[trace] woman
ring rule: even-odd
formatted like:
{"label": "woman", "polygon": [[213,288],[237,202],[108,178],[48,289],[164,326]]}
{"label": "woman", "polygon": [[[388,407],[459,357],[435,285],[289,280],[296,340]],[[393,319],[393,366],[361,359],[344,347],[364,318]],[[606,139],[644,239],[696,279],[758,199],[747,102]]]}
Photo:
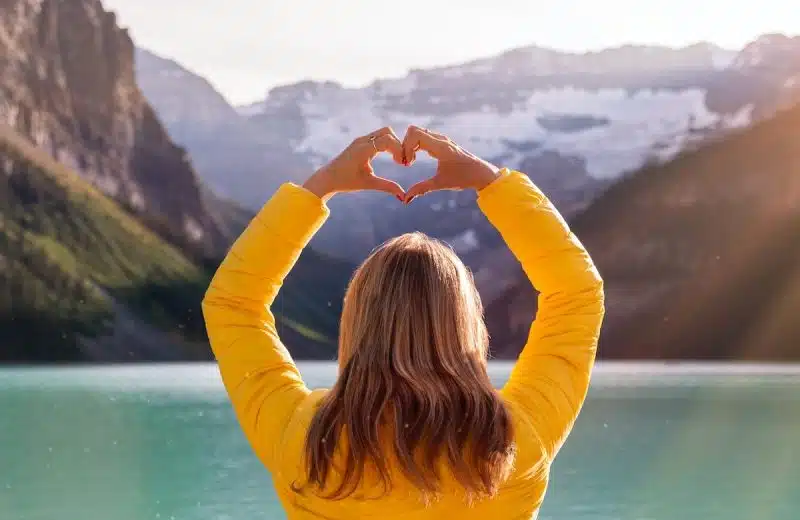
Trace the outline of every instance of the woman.
{"label": "woman", "polygon": [[[272,473],[274,485],[290,519],[435,519],[519,519],[536,517],[547,487],[550,467],[578,415],[586,394],[604,310],[602,281],[585,250],[547,198],[521,173],[499,169],[464,150],[442,135],[411,126],[402,143],[389,128],[355,140],[345,151],[299,186],[285,183],[267,203],[233,247],[214,278],[202,304],[208,331],[226,388],[244,432],[259,458]],[[337,193],[361,190],[384,190],[406,203],[432,190],[476,189],[479,206],[505,240],[540,294],[538,315],[521,356],[502,390],[493,390],[486,372],[488,341],[479,297],[468,270],[448,247],[421,234],[403,235],[378,247],[355,273],[345,295],[339,342],[339,377],[332,390],[309,391],[277,333],[270,307],[295,260],[329,214],[325,202]],[[420,149],[439,161],[436,175],[404,192],[398,184],[374,175],[369,161],[379,152],[389,152],[397,162],[410,166]]]}

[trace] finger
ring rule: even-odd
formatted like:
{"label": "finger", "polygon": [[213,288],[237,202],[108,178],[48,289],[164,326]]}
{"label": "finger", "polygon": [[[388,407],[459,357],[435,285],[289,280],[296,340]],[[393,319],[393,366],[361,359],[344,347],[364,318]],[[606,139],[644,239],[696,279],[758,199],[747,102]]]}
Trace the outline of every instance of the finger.
{"label": "finger", "polygon": [[402,147],[399,139],[391,127],[387,126],[358,138],[355,141],[359,149],[359,153],[366,153],[366,159],[369,160],[373,158],[380,152],[388,152],[392,154],[393,158],[396,162],[402,163]]}
{"label": "finger", "polygon": [[402,144],[399,139],[391,130],[390,132],[377,137],[374,142],[374,147],[370,142],[368,145],[371,149],[370,159],[380,152],[386,152],[390,153],[395,161],[402,164],[403,154]]}
{"label": "finger", "polygon": [[[473,154],[466,150],[462,148],[445,134],[439,133],[431,130],[427,128],[421,128],[422,131],[432,136],[437,138],[441,141],[446,145],[445,149],[449,152],[457,151],[458,153],[462,153],[477,159],[477,157]],[[440,186],[439,189],[443,189],[445,188]]]}
{"label": "finger", "polygon": [[441,159],[446,152],[447,146],[447,142],[426,132],[418,127],[412,125],[409,128],[403,142],[403,150],[406,165],[413,163],[416,157],[416,150],[423,150],[431,156],[437,159]]}
{"label": "finger", "polygon": [[395,182],[384,178],[375,176],[374,175],[369,177],[365,188],[371,190],[380,191],[391,194],[400,200],[405,200],[405,193],[402,187]]}
{"label": "finger", "polygon": [[447,150],[457,150],[468,155],[473,156],[470,153],[462,148],[445,134],[439,133],[431,130],[427,128],[422,128],[423,131],[428,134],[439,139],[439,140],[447,144]]}
{"label": "finger", "polygon": [[438,187],[438,180],[434,177],[419,182],[411,187],[405,194],[405,203],[410,203],[414,198],[436,190]]}
{"label": "finger", "polygon": [[450,141],[450,139],[445,135],[431,130],[427,128],[421,128],[424,132],[437,138],[441,140]]}
{"label": "finger", "polygon": [[404,164],[408,166],[414,162],[416,158],[416,151],[421,148],[420,139],[424,133],[422,129],[414,125],[410,125],[407,130],[402,143],[403,151]]}
{"label": "finger", "polygon": [[375,131],[371,132],[356,139],[357,141],[362,142],[368,142],[373,137],[378,138],[384,135],[390,134],[394,135],[394,130],[389,126],[387,126]]}

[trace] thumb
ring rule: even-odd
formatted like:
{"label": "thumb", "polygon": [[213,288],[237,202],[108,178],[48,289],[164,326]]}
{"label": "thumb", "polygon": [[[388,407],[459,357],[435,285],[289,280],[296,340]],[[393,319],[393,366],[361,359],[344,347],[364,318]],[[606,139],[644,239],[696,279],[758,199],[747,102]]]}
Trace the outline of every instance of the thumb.
{"label": "thumb", "polygon": [[405,196],[405,193],[403,189],[398,183],[384,178],[372,175],[368,183],[366,188],[371,190],[380,191],[394,195],[397,199],[403,200]]}
{"label": "thumb", "polygon": [[437,189],[436,184],[435,178],[429,178],[418,183],[414,185],[406,192],[405,199],[406,204],[410,203],[413,198],[420,196]]}

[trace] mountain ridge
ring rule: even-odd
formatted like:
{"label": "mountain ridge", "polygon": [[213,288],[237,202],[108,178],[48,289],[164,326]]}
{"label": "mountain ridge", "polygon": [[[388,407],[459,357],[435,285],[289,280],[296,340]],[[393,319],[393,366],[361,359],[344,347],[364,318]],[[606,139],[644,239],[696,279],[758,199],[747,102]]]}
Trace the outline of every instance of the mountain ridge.
{"label": "mountain ridge", "polygon": [[[800,340],[800,326],[795,318],[800,305],[800,250],[796,237],[800,235],[800,150],[794,137],[800,133],[800,104],[735,134],[685,153],[664,165],[651,165],[613,185],[570,225],[589,251],[606,283],[607,311],[599,352],[604,359],[720,359],[754,361],[777,361],[798,360],[796,346]],[[525,319],[536,311],[535,293],[522,278],[487,310],[502,346],[519,345],[527,335]]]}
{"label": "mountain ridge", "polygon": [[[160,237],[130,212],[10,128],[0,124],[0,175],[7,179],[0,188],[0,363],[207,361],[212,360],[199,305],[216,266],[200,263]],[[274,305],[278,329],[284,341],[298,358],[331,359],[335,351],[342,294],[355,266],[335,259],[330,259],[308,247],[297,261]],[[238,214],[232,220],[244,226],[251,216]]]}
{"label": "mountain ridge", "polygon": [[[713,192],[718,162],[736,173],[733,187],[759,191],[738,168],[762,171],[728,143],[736,143],[756,157],[783,157],[793,165],[785,134],[795,127],[768,122],[793,120],[782,111],[799,99],[800,38],[763,36],[732,56],[705,44],[689,45],[680,52],[632,45],[580,56],[529,47],[464,66],[412,71],[402,79],[378,79],[363,89],[349,89],[330,82],[305,82],[275,88],[263,111],[244,117],[208,82],[177,63],[135,48],[97,0],[85,0],[67,5],[47,0],[0,0],[0,47],[9,50],[0,60],[6,79],[0,83],[0,118],[64,167],[73,169],[122,206],[97,244],[123,242],[137,250],[142,244],[115,229],[113,222],[131,218],[169,242],[181,261],[192,282],[170,295],[159,285],[98,286],[85,298],[118,324],[127,335],[139,328],[159,335],[158,324],[194,328],[200,322],[183,314],[193,306],[215,260],[193,253],[192,242],[219,253],[281,182],[301,180],[358,134],[388,124],[400,130],[411,122],[443,131],[467,148],[495,162],[527,172],[575,226],[609,278],[609,341],[629,346],[633,336],[668,356],[686,354],[645,333],[651,328],[680,345],[683,331],[655,324],[677,300],[676,272],[717,282],[700,283],[706,308],[717,299],[733,302],[738,291],[774,307],[780,280],[794,280],[789,254],[786,265],[766,259],[761,251],[780,251],[795,231],[791,214],[769,215],[769,204],[761,204],[759,222],[774,223],[774,233],[715,278],[709,244],[734,235],[723,219],[715,236],[691,218],[715,216],[682,195],[666,199],[648,191],[655,181],[668,184],[664,171],[675,172],[671,194],[694,182],[680,173],[690,166]],[[354,264],[375,244],[405,231],[420,230],[451,243],[473,271],[487,306],[487,318],[499,358],[515,357],[516,334],[530,323],[530,302],[520,288],[518,267],[468,193],[435,193],[415,201],[412,213],[379,195],[364,192],[331,200],[332,216],[298,262],[276,303],[279,330],[297,358],[333,358],[341,296]],[[5,140],[2,161],[10,180],[3,210],[13,217],[0,257],[20,269],[35,266],[40,274],[13,290],[31,292],[33,309],[79,289],[68,266],[93,261],[68,244],[73,232],[51,216],[73,211],[77,222],[89,222],[86,204],[54,189],[48,167],[20,156],[20,146]],[[412,170],[376,159],[378,172],[407,185],[431,173],[435,164],[423,159]],[[661,236],[681,254],[662,256],[653,264],[631,263],[620,251],[659,249],[647,239]],[[667,220],[683,221],[695,234],[660,227],[644,233],[655,221],[634,218],[644,199]],[[181,301],[171,318],[137,318],[142,302],[171,301]],[[630,232],[621,234],[612,225],[608,203],[627,186],[640,186],[617,205]],[[741,309],[723,305],[719,315],[697,312],[713,323],[724,323],[723,316],[747,324]],[[764,186],[760,200],[784,200],[794,189],[788,180],[784,190]],[[83,345],[97,355],[108,354],[121,344],[116,340]],[[779,276],[759,286],[751,274],[760,263]],[[684,320],[684,328],[715,345],[725,336],[702,334],[696,323]],[[186,351],[173,347],[157,355],[205,355],[197,344]],[[773,337],[794,338],[782,318],[776,318]],[[77,63],[64,56],[76,51],[107,58]],[[48,196],[51,217],[30,205],[42,193]],[[715,200],[715,213],[731,210],[740,220],[741,206]],[[31,21],[45,25],[43,43],[31,39]],[[124,128],[110,140],[97,140],[102,128]],[[20,236],[29,237],[23,259],[12,246]],[[724,356],[713,348],[694,343],[697,355]],[[786,174],[773,160],[766,170],[779,180]],[[608,357],[636,355],[627,347],[608,351]],[[95,43],[83,49],[79,34],[95,34]],[[767,357],[784,356],[780,349],[759,347]],[[689,204],[692,214],[674,213],[676,204]],[[691,158],[710,154],[717,158],[709,163]],[[687,256],[687,239],[699,256]],[[602,230],[585,222],[607,222]],[[67,305],[65,316],[81,310]],[[770,143],[763,135],[781,134]],[[197,225],[187,226],[187,214]]]}
{"label": "mountain ridge", "polygon": [[6,179],[0,194],[0,215],[3,221],[0,254],[4,265],[0,317],[4,323],[0,356],[1,361],[105,361],[210,359],[203,342],[204,330],[199,317],[199,304],[207,279],[202,271],[173,246],[168,244],[95,188],[8,127],[0,125],[0,171]]}
{"label": "mountain ridge", "polygon": [[[466,75],[458,66],[419,71],[394,79],[379,79],[360,89],[343,87],[333,82],[306,81],[274,88],[256,111],[252,105],[234,130],[224,133],[196,131],[190,113],[174,130],[189,130],[175,137],[202,163],[201,172],[220,192],[249,207],[259,207],[283,181],[301,181],[358,135],[389,124],[399,132],[412,123],[445,133],[472,152],[498,164],[527,172],[569,219],[579,213],[621,176],[646,164],[667,162],[681,152],[749,125],[800,97],[800,88],[784,85],[800,68],[784,59],[766,76],[758,69],[731,70],[734,55],[702,42],[675,50],[630,45],[586,55],[559,55],[557,51],[541,51],[553,60],[543,62],[550,74],[540,75],[525,56],[530,48],[478,60],[462,68],[479,68]],[[312,247],[331,256],[357,262],[381,241],[413,228],[458,245],[469,267],[475,272],[487,303],[513,284],[517,267],[487,222],[478,215],[468,194],[442,193],[416,200],[413,219],[375,194],[356,194],[331,201],[331,219],[312,241]],[[374,168],[406,187],[434,171],[431,161],[422,160],[410,170],[378,158]],[[161,102],[172,108],[157,90],[143,89],[158,111]],[[236,147],[224,144],[229,135],[236,135]],[[248,145],[260,140],[269,144]]]}
{"label": "mountain ridge", "polygon": [[[626,44],[582,51],[573,51],[533,44],[509,49],[498,53],[494,53],[464,61],[454,61],[428,67],[410,67],[405,73],[375,79],[357,84],[347,85],[334,79],[304,79],[278,84],[270,87],[262,98],[246,102],[233,103],[227,100],[234,108],[245,116],[252,115],[252,110],[266,99],[274,89],[278,92],[305,86],[323,85],[344,90],[360,90],[374,87],[388,81],[396,81],[405,79],[416,74],[420,74],[446,72],[450,70],[468,68],[508,56],[518,55],[534,51],[541,51],[560,55],[584,57],[630,49],[651,49],[659,51],[690,51],[699,49],[703,52],[708,52],[710,58],[716,53],[720,53],[718,66],[725,68],[740,50],[726,48],[709,41],[701,40],[690,44],[679,46],[644,44]],[[180,64],[179,60],[159,54],[150,49],[140,49],[160,57],[199,76],[203,75]],[[212,84],[212,88],[219,93],[219,89]]]}
{"label": "mountain ridge", "polygon": [[[199,304],[214,268],[254,213],[215,193],[196,173],[193,158],[173,140],[136,83],[133,42],[99,0],[0,0],[0,178],[0,321],[0,362],[31,362],[87,361],[98,362],[210,360]],[[321,355],[334,350],[337,321],[337,300],[353,266],[310,250],[304,253],[280,300],[279,327],[298,356]],[[307,301],[308,279],[327,301]],[[329,273],[330,279],[320,280],[317,273]]]}

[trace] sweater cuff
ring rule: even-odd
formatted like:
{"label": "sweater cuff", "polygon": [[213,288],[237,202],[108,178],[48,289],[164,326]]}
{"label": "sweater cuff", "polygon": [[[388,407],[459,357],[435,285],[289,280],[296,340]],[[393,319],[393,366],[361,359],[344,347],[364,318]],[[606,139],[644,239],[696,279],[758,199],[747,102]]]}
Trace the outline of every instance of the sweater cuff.
{"label": "sweater cuff", "polygon": [[499,173],[499,177],[492,182],[487,186],[478,192],[478,205],[484,213],[495,213],[504,209],[507,210],[509,202],[514,200],[522,188],[529,193],[531,189],[542,201],[545,200],[545,196],[533,183],[528,176],[520,172],[502,168]]}
{"label": "sweater cuff", "polygon": [[256,220],[287,240],[297,245],[306,245],[328,218],[330,210],[320,198],[304,188],[293,183],[284,183],[263,207],[256,216]]}

